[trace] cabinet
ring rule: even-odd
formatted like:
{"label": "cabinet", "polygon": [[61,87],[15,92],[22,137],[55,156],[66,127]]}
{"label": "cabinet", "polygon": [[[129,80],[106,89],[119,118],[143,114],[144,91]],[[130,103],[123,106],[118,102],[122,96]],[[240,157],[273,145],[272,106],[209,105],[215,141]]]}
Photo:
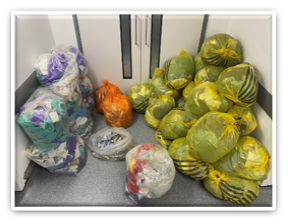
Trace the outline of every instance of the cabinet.
{"label": "cabinet", "polygon": [[131,86],[145,82],[149,82],[153,74],[155,67],[159,67],[163,69],[164,62],[169,58],[177,56],[181,48],[187,51],[194,56],[196,56],[198,47],[202,23],[204,15],[144,15],[133,14],[129,15],[77,15],[84,54],[89,63],[89,75],[96,87],[102,85],[102,80],[110,78],[111,82],[118,85],[125,94]]}

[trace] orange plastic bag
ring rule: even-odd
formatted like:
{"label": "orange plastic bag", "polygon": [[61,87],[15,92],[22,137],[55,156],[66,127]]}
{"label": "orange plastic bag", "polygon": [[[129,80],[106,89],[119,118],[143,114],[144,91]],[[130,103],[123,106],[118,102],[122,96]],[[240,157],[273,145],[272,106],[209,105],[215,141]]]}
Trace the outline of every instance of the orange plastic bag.
{"label": "orange plastic bag", "polygon": [[119,94],[115,89],[110,89],[106,95],[102,103],[102,108],[104,113],[104,117],[108,125],[116,127],[121,127],[126,128],[131,125],[132,121],[132,105],[130,101],[127,96],[123,94]]}
{"label": "orange plastic bag", "polygon": [[110,89],[114,89],[116,92],[117,93],[122,94],[120,88],[115,85],[111,83],[106,80],[103,80],[104,85],[101,86],[96,89],[95,93],[96,107],[98,112],[103,114],[104,113],[101,105],[106,95]]}

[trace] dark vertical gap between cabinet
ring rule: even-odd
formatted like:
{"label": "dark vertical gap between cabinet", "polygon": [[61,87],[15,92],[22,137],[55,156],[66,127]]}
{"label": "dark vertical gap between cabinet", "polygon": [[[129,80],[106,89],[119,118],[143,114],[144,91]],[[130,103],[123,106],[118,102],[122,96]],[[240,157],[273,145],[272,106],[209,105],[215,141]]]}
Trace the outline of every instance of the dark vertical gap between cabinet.
{"label": "dark vertical gap between cabinet", "polygon": [[74,26],[76,38],[78,47],[78,50],[84,55],[82,44],[80,32],[78,20],[77,15],[72,15]]}
{"label": "dark vertical gap between cabinet", "polygon": [[202,26],[200,37],[198,48],[198,53],[200,52],[203,42],[204,42],[207,28],[208,21],[209,15],[207,14],[205,15],[204,16]]}

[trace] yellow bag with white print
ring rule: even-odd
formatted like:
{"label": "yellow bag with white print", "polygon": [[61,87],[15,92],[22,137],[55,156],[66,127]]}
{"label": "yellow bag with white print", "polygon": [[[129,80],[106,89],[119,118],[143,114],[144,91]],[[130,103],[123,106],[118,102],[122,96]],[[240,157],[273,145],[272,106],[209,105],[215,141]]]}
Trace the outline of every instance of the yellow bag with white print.
{"label": "yellow bag with white print", "polygon": [[238,141],[235,147],[226,155],[214,163],[212,165],[218,170],[227,174],[234,175],[247,179],[255,180],[259,180],[261,181],[267,179],[269,171],[268,163],[269,159],[269,155],[263,145],[256,139],[252,137],[248,136],[241,136]]}
{"label": "yellow bag with white print", "polygon": [[202,180],[205,188],[213,195],[218,198],[224,200],[243,206],[246,206],[252,203],[259,195],[259,186],[258,181],[253,180],[249,180],[239,177],[225,174],[217,170],[215,170],[213,166],[209,164],[209,173],[207,177]]}

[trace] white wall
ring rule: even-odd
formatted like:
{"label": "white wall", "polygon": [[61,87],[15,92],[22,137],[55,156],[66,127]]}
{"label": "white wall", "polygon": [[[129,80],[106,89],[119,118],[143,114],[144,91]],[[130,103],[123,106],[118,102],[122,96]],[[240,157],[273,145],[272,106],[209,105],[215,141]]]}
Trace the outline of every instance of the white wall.
{"label": "white wall", "polygon": [[[15,90],[16,91],[34,71],[34,65],[35,61],[40,54],[50,52],[51,47],[54,45],[54,40],[50,25],[48,15],[16,15],[15,20]],[[25,157],[24,153],[25,149],[28,142],[28,138],[20,126],[16,121],[18,114],[15,117],[15,190],[19,191],[23,190],[26,181],[24,178],[24,173],[29,164],[30,160]]]}
{"label": "white wall", "polygon": [[[214,14],[209,16],[207,27],[206,38],[207,38],[217,33],[226,33],[237,39],[241,43],[243,51],[243,62],[248,62],[254,66],[260,84],[271,94],[273,93],[273,82],[274,78],[272,72],[272,15],[216,15]],[[250,135],[259,140],[267,150],[271,157],[269,167],[272,168],[273,152],[275,152],[277,148],[273,148],[273,135],[272,131],[273,121],[257,103],[251,107],[257,119],[258,125],[258,128]],[[263,186],[272,184],[272,170],[267,178],[262,184]]]}
{"label": "white wall", "polygon": [[15,34],[15,64],[16,62],[15,71],[15,89],[18,89],[23,83],[32,73],[34,71],[33,67],[35,62],[37,58],[40,54],[50,52],[51,47],[54,43],[54,40],[50,25],[49,20],[47,15],[17,15],[15,20],[16,24]]}
{"label": "white wall", "polygon": [[77,42],[76,35],[74,27],[73,19],[72,15],[48,15],[49,20],[54,41],[55,45],[62,44],[66,47],[68,46],[72,46],[77,47]]}

